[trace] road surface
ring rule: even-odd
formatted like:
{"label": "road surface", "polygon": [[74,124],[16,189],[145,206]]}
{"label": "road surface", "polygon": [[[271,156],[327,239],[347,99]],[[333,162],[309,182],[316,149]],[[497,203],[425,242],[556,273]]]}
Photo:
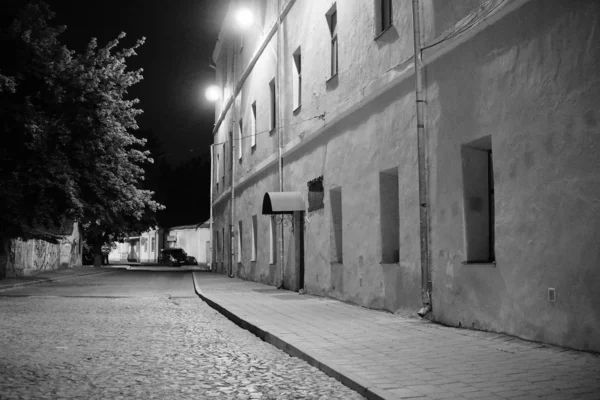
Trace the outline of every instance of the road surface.
{"label": "road surface", "polygon": [[302,361],[289,356],[238,327],[203,303],[195,294],[190,272],[158,272],[117,270],[111,273],[35,285],[0,292],[0,399],[205,399],[362,399],[360,395]]}

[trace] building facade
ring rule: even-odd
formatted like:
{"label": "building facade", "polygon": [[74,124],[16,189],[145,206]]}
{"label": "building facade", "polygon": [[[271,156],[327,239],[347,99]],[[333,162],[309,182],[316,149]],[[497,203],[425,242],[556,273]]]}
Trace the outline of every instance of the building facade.
{"label": "building facade", "polygon": [[160,252],[164,247],[163,243],[164,239],[164,230],[160,229],[151,229],[138,236],[130,236],[122,242],[114,242],[112,248],[108,256],[109,263],[130,262],[153,263],[157,263]]}
{"label": "building facade", "polygon": [[181,248],[186,252],[188,256],[193,256],[199,264],[210,264],[210,238],[209,223],[207,222],[200,224],[185,225],[172,227],[165,230],[165,241],[164,248]]}
{"label": "building facade", "polygon": [[[392,311],[424,309],[432,319],[443,324],[507,333],[528,339],[580,349],[600,351],[600,156],[600,57],[599,2],[591,0],[480,0],[350,1],[271,0],[265,1],[232,1],[213,55],[221,98],[216,105],[213,153],[212,216],[214,269],[246,279],[290,288],[301,270],[305,292],[329,296],[367,307]],[[262,214],[264,194],[275,192],[299,193],[306,207],[291,231],[276,218]],[[242,31],[235,22],[236,10],[243,5],[253,10],[254,24]],[[295,268],[300,256],[304,270]]]}

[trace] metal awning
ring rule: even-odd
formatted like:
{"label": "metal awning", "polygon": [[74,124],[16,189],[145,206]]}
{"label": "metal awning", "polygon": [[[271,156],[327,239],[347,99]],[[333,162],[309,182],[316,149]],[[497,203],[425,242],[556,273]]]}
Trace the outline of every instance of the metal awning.
{"label": "metal awning", "polygon": [[266,192],[263,199],[262,214],[264,215],[279,214],[291,214],[295,211],[303,211],[306,209],[300,192]]}

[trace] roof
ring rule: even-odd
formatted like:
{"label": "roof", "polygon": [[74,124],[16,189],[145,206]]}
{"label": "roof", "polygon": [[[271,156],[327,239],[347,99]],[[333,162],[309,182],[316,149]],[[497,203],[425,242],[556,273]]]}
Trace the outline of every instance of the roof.
{"label": "roof", "polygon": [[195,229],[201,224],[190,224],[188,225],[184,225],[176,226],[168,228],[168,230],[174,230],[191,229]]}
{"label": "roof", "polygon": [[294,211],[304,211],[305,209],[304,201],[300,192],[268,192],[264,194],[262,212],[263,215],[276,214],[286,214],[291,213]]}

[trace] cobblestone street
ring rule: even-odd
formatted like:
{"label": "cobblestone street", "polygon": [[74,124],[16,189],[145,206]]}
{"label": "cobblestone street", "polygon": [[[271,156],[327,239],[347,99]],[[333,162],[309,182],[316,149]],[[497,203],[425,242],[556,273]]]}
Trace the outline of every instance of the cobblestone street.
{"label": "cobblestone street", "polygon": [[5,399],[198,399],[207,398],[230,399],[362,399],[360,395],[301,360],[288,355],[239,328],[205,304],[193,294],[190,283],[190,294],[186,296],[162,294],[154,296],[120,297],[52,296],[52,289],[45,289],[43,297],[20,297],[12,290],[3,292],[0,298],[0,398]]}

